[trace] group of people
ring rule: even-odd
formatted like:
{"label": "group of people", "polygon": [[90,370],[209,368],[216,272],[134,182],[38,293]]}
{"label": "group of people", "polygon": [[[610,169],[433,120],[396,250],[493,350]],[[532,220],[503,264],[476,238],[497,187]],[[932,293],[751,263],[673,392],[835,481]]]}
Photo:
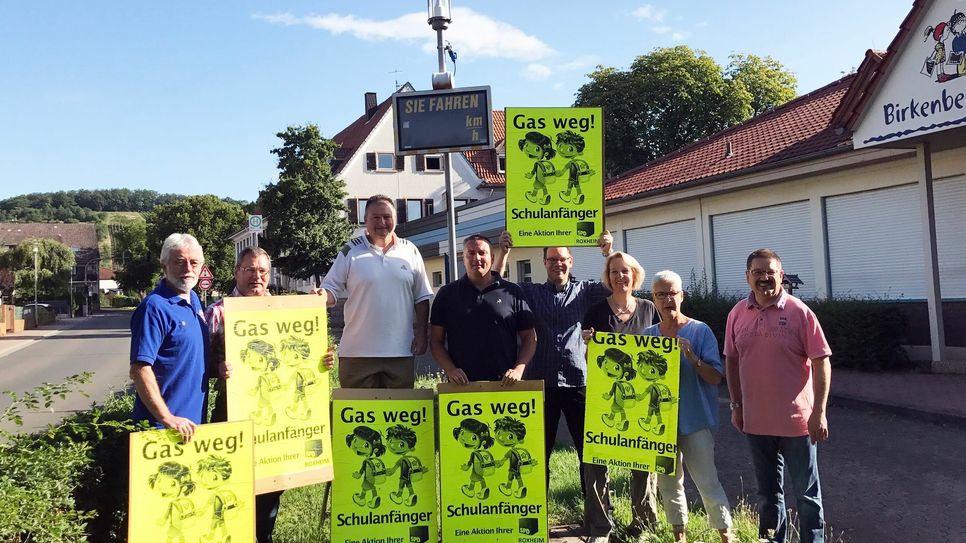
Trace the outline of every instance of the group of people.
{"label": "group of people", "polygon": [[[714,433],[718,423],[718,384],[727,376],[733,425],[747,435],[759,487],[760,536],[770,541],[785,541],[787,529],[783,482],[784,466],[789,468],[798,506],[801,542],[824,541],[824,523],[815,445],[829,437],[825,412],[830,380],[830,350],[813,311],[782,288],[783,273],[779,256],[766,248],[749,254],[745,274],[751,293],[728,314],[723,364],[716,339],[709,326],[681,312],[685,295],[681,277],[672,271],[658,272],[651,281],[651,301],[633,295],[645,282],[645,270],[632,255],[611,251],[612,237],[606,230],[598,240],[605,258],[601,280],[578,280],[571,275],[574,259],[567,247],[548,247],[542,252],[547,282],[514,284],[502,276],[513,244],[509,233],[502,233],[496,258],[489,238],[472,234],[463,241],[464,275],[433,294],[418,247],[395,234],[395,205],[388,196],[370,197],[365,208],[366,233],[346,243],[316,293],[326,297],[328,306],[345,299],[345,328],[339,344],[339,380],[346,388],[412,388],[415,381],[415,357],[429,351],[450,382],[499,381],[508,387],[523,379],[544,381],[545,442],[548,458],[563,415],[581,462],[587,541],[604,543],[614,528],[607,467],[582,463],[587,370],[586,342],[595,331],[678,337],[681,352],[677,464],[686,468],[699,490],[711,523],[723,541],[734,541],[728,502],[714,464]],[[178,431],[187,441],[204,418],[208,377],[230,378],[231,368],[224,355],[223,306],[215,303],[205,311],[193,290],[205,258],[197,240],[183,233],[167,237],[161,251],[163,278],[132,316],[131,376],[137,392],[133,418]],[[681,468],[674,476],[634,471],[631,477],[632,536],[655,523],[659,495],[677,541],[685,541],[688,512]],[[263,250],[249,247],[238,256],[233,296],[266,296],[271,262]],[[259,542],[270,542],[280,493],[258,495],[256,506],[256,533]],[[217,400],[213,420],[225,420],[224,404]],[[331,367],[334,356],[330,350],[324,361]]]}

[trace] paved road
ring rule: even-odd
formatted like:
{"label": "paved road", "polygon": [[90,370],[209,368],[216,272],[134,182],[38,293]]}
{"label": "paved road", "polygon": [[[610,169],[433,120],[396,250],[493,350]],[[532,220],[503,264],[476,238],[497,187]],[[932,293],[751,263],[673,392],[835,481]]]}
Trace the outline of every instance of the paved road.
{"label": "paved road", "polygon": [[[819,459],[827,521],[835,537],[828,543],[947,542],[966,542],[966,455],[966,431],[960,426],[942,426],[876,411],[836,407],[833,402],[829,415],[831,439],[819,447]],[[742,495],[754,504],[755,481],[745,438],[731,426],[727,405],[721,408],[722,425],[717,435],[716,459],[722,482],[732,500]],[[691,485],[688,494],[693,500],[699,496]],[[786,496],[787,503],[794,503],[794,496]]]}
{"label": "paved road", "polygon": [[[129,323],[131,312],[121,312],[108,312],[81,320],[77,326],[67,328],[55,334],[36,339],[27,346],[0,356],[0,389],[21,392],[29,390],[43,382],[58,382],[67,376],[86,371],[94,372],[93,382],[83,387],[89,398],[75,394],[55,404],[53,412],[36,413],[25,415],[23,430],[41,429],[74,411],[88,408],[93,401],[105,398],[111,391],[121,390],[128,384]],[[11,401],[4,395],[0,400],[0,408],[5,408]],[[2,423],[2,428],[9,430],[15,429],[12,424]]]}

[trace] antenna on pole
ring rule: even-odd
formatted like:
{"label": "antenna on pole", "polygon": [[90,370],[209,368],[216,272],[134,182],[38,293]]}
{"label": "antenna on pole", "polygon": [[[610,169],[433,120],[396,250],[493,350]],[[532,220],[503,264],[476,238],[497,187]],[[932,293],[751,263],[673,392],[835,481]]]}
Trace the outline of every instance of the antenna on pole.
{"label": "antenna on pole", "polygon": [[[397,79],[394,78],[394,86],[393,91],[394,93],[399,90],[400,86]],[[394,69],[394,70],[387,73],[391,74],[395,74],[402,73],[402,71],[397,69]]]}

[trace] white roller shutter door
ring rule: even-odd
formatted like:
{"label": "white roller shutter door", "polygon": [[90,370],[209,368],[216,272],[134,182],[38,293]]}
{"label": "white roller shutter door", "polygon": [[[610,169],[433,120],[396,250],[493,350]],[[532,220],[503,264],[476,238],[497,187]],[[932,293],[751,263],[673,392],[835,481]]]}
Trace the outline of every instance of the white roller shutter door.
{"label": "white roller shutter door", "polygon": [[[574,278],[582,280],[588,279],[598,281],[600,280],[603,269],[604,258],[599,247],[594,246],[592,247],[569,247],[574,262],[571,273]],[[535,282],[542,282],[547,280],[546,271],[541,260],[534,270],[533,274]]]}
{"label": "white roller shutter door", "polygon": [[[831,286],[834,296],[847,297],[921,300],[926,298],[923,240],[918,188],[915,184],[899,187],[826,198]],[[934,196],[941,289],[943,299],[966,298],[966,213],[966,178],[958,177],[934,182]]]}
{"label": "white roller shutter door", "polygon": [[646,280],[643,288],[650,291],[650,282],[656,272],[664,270],[672,270],[682,277],[685,289],[691,287],[692,272],[699,281],[703,276],[703,270],[698,269],[697,222],[693,219],[627,230],[625,236],[626,252],[635,257],[646,270]]}
{"label": "white roller shutter door", "polygon": [[796,274],[804,283],[803,287],[795,292],[795,296],[812,297],[816,295],[816,277],[813,261],[809,208],[808,201],[802,201],[756,209],[712,216],[712,227],[715,283],[720,293],[746,295],[749,290],[745,277],[747,255],[758,248],[770,248],[780,255],[785,273]]}
{"label": "white roller shutter door", "polygon": [[966,177],[944,180],[934,183],[934,203],[936,218],[937,239],[942,299],[966,298],[966,211]]}
{"label": "white roller shutter door", "polygon": [[831,197],[825,200],[831,288],[834,297],[903,299],[925,299],[925,284],[923,276],[923,255],[919,203],[916,185],[904,186]]}

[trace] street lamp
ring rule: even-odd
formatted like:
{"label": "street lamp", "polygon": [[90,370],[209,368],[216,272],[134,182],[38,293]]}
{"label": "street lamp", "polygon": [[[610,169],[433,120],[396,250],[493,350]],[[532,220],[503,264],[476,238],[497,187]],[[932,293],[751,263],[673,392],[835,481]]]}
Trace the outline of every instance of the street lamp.
{"label": "street lamp", "polygon": [[34,304],[33,311],[35,324],[35,328],[39,327],[38,314],[38,285],[39,263],[38,257],[39,253],[39,249],[36,242],[33,245],[34,267]]}
{"label": "street lamp", "polygon": [[[438,64],[438,71],[432,75],[432,86],[435,91],[454,88],[455,81],[451,74],[447,72],[445,65],[443,31],[452,20],[449,0],[427,0],[428,23],[437,34]],[[447,217],[449,255],[448,262],[449,281],[455,280],[457,268],[457,251],[455,233],[456,217],[454,207],[453,186],[451,177],[450,152],[442,153],[444,176]]]}

